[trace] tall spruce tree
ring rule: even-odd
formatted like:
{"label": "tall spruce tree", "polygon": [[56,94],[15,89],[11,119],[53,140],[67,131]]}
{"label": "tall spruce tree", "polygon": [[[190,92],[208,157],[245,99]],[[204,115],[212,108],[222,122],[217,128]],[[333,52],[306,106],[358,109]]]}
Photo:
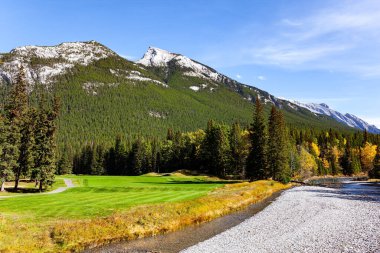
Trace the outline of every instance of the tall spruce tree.
{"label": "tall spruce tree", "polygon": [[17,167],[17,162],[18,148],[14,144],[14,140],[12,139],[13,135],[10,130],[11,125],[7,121],[7,119],[0,116],[0,180],[1,186],[0,191],[4,191],[4,185],[6,181],[9,177],[13,176],[13,171],[11,168]]}
{"label": "tall spruce tree", "polygon": [[374,164],[373,168],[369,173],[369,175],[370,177],[380,179],[380,147],[378,144],[377,149],[377,153],[374,159]]}
{"label": "tall spruce tree", "polygon": [[230,140],[231,160],[231,170],[232,174],[237,175],[241,175],[239,176],[243,177],[245,173],[244,168],[246,155],[244,142],[241,131],[240,124],[235,122],[232,126],[230,134]]}
{"label": "tall spruce tree", "polygon": [[129,160],[129,162],[130,174],[135,175],[140,175],[144,173],[145,171],[145,160],[146,154],[145,145],[141,138],[139,137],[132,145],[132,149],[130,153]]}
{"label": "tall spruce tree", "polygon": [[[7,150],[8,161],[15,160],[17,161],[15,162],[8,163],[9,169],[12,170],[15,177],[15,188],[17,189],[20,176],[25,169],[29,169],[31,160],[30,158],[31,136],[29,123],[27,118],[28,114],[28,97],[25,79],[25,75],[23,67],[21,66],[15,82],[12,87],[11,91],[4,107],[6,121],[9,125],[8,129],[9,133],[7,142],[9,146],[13,151]],[[22,162],[21,168],[19,162]]]}
{"label": "tall spruce tree", "polygon": [[286,183],[290,181],[291,173],[289,163],[289,146],[284,118],[282,112],[276,109],[276,107],[272,106],[269,118],[269,128],[268,151],[268,162],[270,169],[271,177],[275,180]]}
{"label": "tall spruce tree", "polygon": [[229,156],[228,158],[229,148],[228,133],[227,129],[223,126],[216,124],[212,121],[209,120],[204,140],[202,144],[202,159],[204,166],[208,171],[210,173],[222,177],[226,176],[229,163]]}
{"label": "tall spruce tree", "polygon": [[56,160],[55,153],[56,145],[55,141],[56,125],[56,120],[58,116],[59,110],[59,98],[54,98],[53,109],[49,109],[46,99],[43,94],[40,99],[38,115],[36,123],[35,131],[35,135],[34,160],[33,178],[39,183],[39,190],[42,191],[44,187],[51,185],[54,181],[54,174],[56,170]]}
{"label": "tall spruce tree", "polygon": [[67,174],[71,174],[73,171],[73,164],[71,161],[73,160],[72,155],[72,150],[71,146],[65,143],[61,154],[57,164],[57,174],[62,175]]}
{"label": "tall spruce tree", "polygon": [[342,171],[344,175],[350,175],[354,174],[353,161],[352,157],[353,155],[352,153],[350,141],[348,140],[346,144],[344,153],[341,159],[341,164],[343,171]]}
{"label": "tall spruce tree", "polygon": [[253,122],[250,129],[250,142],[251,146],[249,152],[248,159],[247,157],[246,173],[247,177],[252,181],[256,179],[263,179],[267,177],[268,164],[267,163],[267,134],[265,125],[264,113],[264,109],[260,100],[256,95],[255,104],[255,110],[253,118]]}
{"label": "tall spruce tree", "polygon": [[33,160],[34,137],[34,130],[36,123],[37,112],[35,108],[29,107],[26,115],[25,115],[21,131],[20,147],[19,148],[20,152],[18,160],[18,166],[14,172],[15,176],[15,184],[14,188],[17,190],[19,182],[21,176],[25,176],[29,175],[33,167],[34,158]]}

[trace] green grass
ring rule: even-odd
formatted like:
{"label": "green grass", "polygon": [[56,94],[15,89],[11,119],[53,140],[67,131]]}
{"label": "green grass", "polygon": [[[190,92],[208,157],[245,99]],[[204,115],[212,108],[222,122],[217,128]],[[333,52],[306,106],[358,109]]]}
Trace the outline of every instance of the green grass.
{"label": "green grass", "polygon": [[47,195],[34,195],[0,200],[0,213],[10,215],[15,214],[35,219],[56,218],[86,218],[104,216],[110,215],[114,212],[129,208],[138,205],[182,201],[197,198],[218,187],[222,186],[226,182],[220,181],[208,181],[206,177],[174,176],[96,176],[68,176],[66,177],[57,177],[58,181],[63,181],[62,178],[70,178],[78,187],[69,189],[62,193]]}

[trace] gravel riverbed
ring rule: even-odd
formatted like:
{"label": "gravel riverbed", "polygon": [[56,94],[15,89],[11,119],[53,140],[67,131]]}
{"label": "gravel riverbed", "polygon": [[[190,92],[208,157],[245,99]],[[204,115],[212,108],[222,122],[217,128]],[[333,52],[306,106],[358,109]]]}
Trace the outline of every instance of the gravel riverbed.
{"label": "gravel riverbed", "polygon": [[262,211],[238,225],[219,234],[207,240],[182,251],[186,253],[225,252],[253,252],[257,253],[264,252],[344,252],[375,252],[380,253],[380,210],[379,187],[372,188],[374,192],[362,191],[357,186],[340,189],[308,186],[297,187],[285,192],[274,202]]}

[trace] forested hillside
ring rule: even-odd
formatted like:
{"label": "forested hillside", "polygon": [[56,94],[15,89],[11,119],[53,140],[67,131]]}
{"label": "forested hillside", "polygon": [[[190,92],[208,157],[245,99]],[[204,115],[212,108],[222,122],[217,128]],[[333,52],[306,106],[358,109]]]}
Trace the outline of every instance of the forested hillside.
{"label": "forested hillside", "polygon": [[[237,120],[243,127],[248,127],[251,117],[256,94],[264,104],[264,110],[268,114],[271,106],[275,105],[283,110],[286,123],[290,126],[302,129],[313,128],[326,130],[330,128],[346,131],[354,130],[328,116],[317,115],[288,101],[279,99],[259,89],[239,83],[206,66],[178,54],[171,54],[179,56],[164,66],[148,66],[126,60],[99,43],[92,41],[80,43],[65,43],[52,47],[21,47],[1,56],[1,101],[5,101],[8,91],[14,82],[20,64],[24,67],[26,79],[32,100],[41,93],[45,93],[49,96],[58,95],[61,99],[61,111],[59,119],[57,136],[59,153],[66,147],[70,154],[89,143],[101,143],[107,146],[111,146],[116,135],[120,135],[126,139],[134,140],[138,136],[150,136],[163,137],[168,128],[183,132],[196,130],[205,126],[208,120],[212,119],[220,123],[231,124]],[[183,66],[182,61],[191,64]],[[200,67],[203,72],[196,72]]]}

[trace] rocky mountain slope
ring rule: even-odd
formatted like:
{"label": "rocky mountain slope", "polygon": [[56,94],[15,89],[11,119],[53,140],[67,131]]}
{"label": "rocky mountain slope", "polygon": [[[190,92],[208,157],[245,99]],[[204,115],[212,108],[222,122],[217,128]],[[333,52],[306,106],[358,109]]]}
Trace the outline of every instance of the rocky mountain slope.
{"label": "rocky mountain slope", "polygon": [[343,123],[350,127],[362,130],[365,130],[371,133],[373,133],[380,134],[380,130],[375,126],[368,123],[354,115],[348,113],[344,114],[330,108],[327,104],[323,103],[320,104],[312,103],[307,104],[298,102],[299,101],[293,101],[293,103],[299,106],[307,109],[311,112],[316,114],[320,114],[329,116],[337,120],[338,121]]}
{"label": "rocky mountain slope", "polygon": [[[33,96],[36,85],[41,85],[50,93],[54,93],[60,96],[62,101],[62,110],[59,126],[59,141],[76,146],[95,141],[102,142],[113,142],[114,135],[121,134],[132,137],[138,135],[164,136],[168,127],[184,131],[188,131],[204,127],[209,119],[227,123],[238,121],[247,126],[252,120],[253,103],[257,95],[265,104],[267,113],[272,104],[283,109],[288,124],[297,127],[323,129],[333,128],[351,131],[360,124],[349,126],[327,114],[318,114],[302,105],[278,98],[260,89],[240,83],[207,66],[182,55],[151,47],[147,50],[142,59],[136,62],[128,61],[97,41],[64,43],[59,45],[46,47],[28,46],[17,48],[8,53],[0,54],[0,87],[7,88],[13,83],[21,65],[24,70],[31,95]],[[0,100],[4,99],[3,90],[0,94]]]}

